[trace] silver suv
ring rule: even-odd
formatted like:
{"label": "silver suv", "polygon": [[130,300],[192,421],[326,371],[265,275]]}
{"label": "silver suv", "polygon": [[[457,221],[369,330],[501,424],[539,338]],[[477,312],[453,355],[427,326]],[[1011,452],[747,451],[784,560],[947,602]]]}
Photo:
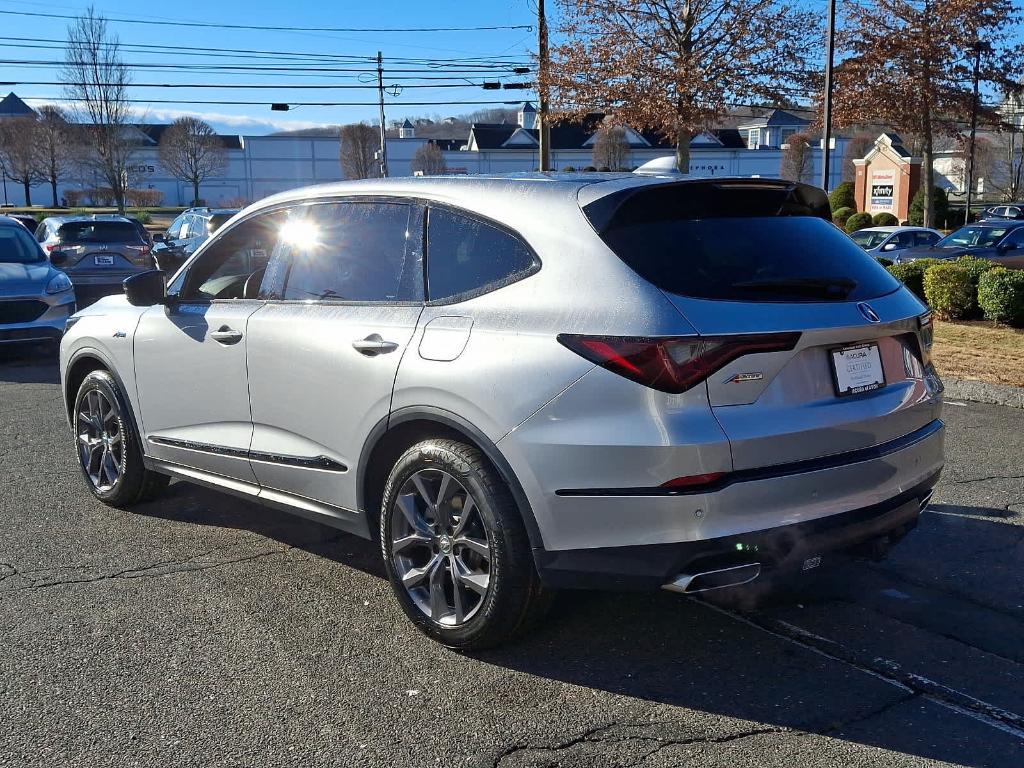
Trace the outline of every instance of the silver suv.
{"label": "silver suv", "polygon": [[222,228],[168,282],[156,271],[125,280],[126,297],[109,297],[77,314],[60,347],[64,394],[84,477],[97,498],[119,507],[150,498],[174,478],[216,488],[376,540],[400,606],[421,630],[451,647],[480,647],[506,640],[538,615],[555,587],[658,588],[690,592],[744,583],[764,570],[815,566],[823,553],[862,544],[888,545],[914,527],[943,465],[942,387],[929,360],[931,321],[924,305],[832,224],[826,195],[813,187],[771,180],[574,176],[412,178],[351,182],[291,191],[250,206]]}
{"label": "silver suv", "polygon": [[72,216],[49,217],[43,220],[36,231],[36,238],[48,254],[52,264],[66,272],[76,286],[116,286],[128,276],[154,268],[150,245],[144,228],[137,220],[115,215],[80,215]]}

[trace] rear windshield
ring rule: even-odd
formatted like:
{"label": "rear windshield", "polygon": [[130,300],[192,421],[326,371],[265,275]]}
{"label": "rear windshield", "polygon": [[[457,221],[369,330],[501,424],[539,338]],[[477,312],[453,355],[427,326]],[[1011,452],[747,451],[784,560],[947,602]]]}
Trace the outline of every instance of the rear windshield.
{"label": "rear windshield", "polygon": [[97,243],[137,243],[141,241],[141,237],[137,227],[133,223],[127,222],[95,220],[89,221],[68,222],[60,226],[57,234],[60,242]]}
{"label": "rear windshield", "polygon": [[0,263],[18,263],[23,264],[39,262],[45,259],[43,252],[32,236],[19,224],[18,226],[0,226]]}
{"label": "rear windshield", "polygon": [[807,197],[814,191],[798,186],[757,189],[753,184],[729,189],[727,185],[685,184],[647,189],[631,195],[601,224],[594,221],[602,238],[623,261],[648,281],[668,292],[702,299],[781,302],[802,301],[857,301],[875,298],[898,289],[899,283],[837,227],[821,217],[821,202]]}

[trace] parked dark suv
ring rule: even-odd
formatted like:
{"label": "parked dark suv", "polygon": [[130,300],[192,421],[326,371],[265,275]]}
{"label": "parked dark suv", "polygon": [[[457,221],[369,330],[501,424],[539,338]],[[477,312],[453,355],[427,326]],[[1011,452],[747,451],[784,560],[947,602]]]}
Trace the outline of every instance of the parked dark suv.
{"label": "parked dark suv", "polygon": [[36,238],[48,254],[52,264],[66,272],[76,286],[119,287],[122,280],[134,274],[154,268],[150,245],[143,235],[137,222],[126,217],[106,215],[104,216],[84,216],[50,217],[43,220],[36,232]]}
{"label": "parked dark suv", "polygon": [[238,212],[238,209],[194,208],[186,211],[174,220],[164,235],[156,234],[153,255],[158,267],[170,276],[215,232]]}

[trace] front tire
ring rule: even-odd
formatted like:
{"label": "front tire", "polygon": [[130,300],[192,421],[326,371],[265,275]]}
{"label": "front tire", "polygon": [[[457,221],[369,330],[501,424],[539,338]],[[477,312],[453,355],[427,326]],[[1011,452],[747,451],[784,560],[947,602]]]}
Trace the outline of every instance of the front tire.
{"label": "front tire", "polygon": [[411,447],[398,459],[385,485],[380,520],[380,541],[387,574],[403,611],[422,632],[452,648],[467,650],[489,647],[507,641],[532,622],[547,604],[532,559],[528,538],[519,511],[505,483],[477,449],[454,440],[428,440]]}
{"label": "front tire", "polygon": [[78,391],[72,415],[80,468],[91,491],[96,498],[110,506],[126,507],[154,497],[164,490],[170,479],[166,476],[146,469],[143,463],[140,442],[130,417],[126,399],[108,371],[98,370],[87,374]]}

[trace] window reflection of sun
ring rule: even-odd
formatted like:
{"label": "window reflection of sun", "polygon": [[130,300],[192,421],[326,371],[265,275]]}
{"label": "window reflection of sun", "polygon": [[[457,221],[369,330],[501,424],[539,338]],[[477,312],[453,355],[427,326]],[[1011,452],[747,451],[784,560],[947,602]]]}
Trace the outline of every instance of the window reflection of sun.
{"label": "window reflection of sun", "polygon": [[297,250],[308,250],[317,247],[320,243],[320,227],[312,221],[300,219],[294,219],[285,222],[281,227],[279,235],[281,243]]}

